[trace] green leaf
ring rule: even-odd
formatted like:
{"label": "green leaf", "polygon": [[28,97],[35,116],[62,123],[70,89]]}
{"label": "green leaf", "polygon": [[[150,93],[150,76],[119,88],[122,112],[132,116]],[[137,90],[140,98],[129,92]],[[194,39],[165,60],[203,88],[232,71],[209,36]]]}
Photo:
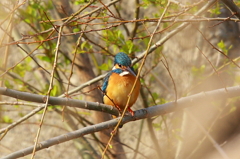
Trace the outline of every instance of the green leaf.
{"label": "green leaf", "polygon": [[80,29],[78,28],[74,28],[73,31],[75,33],[80,31]]}
{"label": "green leaf", "polygon": [[221,10],[220,12],[221,8],[221,5],[218,3],[217,3],[215,8],[211,9],[210,10],[211,16],[215,16],[221,14]]}
{"label": "green leaf", "polygon": [[51,96],[57,96],[58,92],[58,86],[54,85],[52,90],[51,91]]}
{"label": "green leaf", "polygon": [[18,114],[20,117],[24,117],[22,116],[26,115],[21,112],[18,113]]}
{"label": "green leaf", "polygon": [[74,5],[79,5],[84,4],[89,2],[89,0],[75,0],[74,3]]}
{"label": "green leaf", "polygon": [[13,71],[19,75],[19,76],[24,77],[26,71],[23,69],[22,64],[17,65],[16,67],[14,67]]}
{"label": "green leaf", "polygon": [[23,85],[23,81],[22,81],[19,79],[13,79],[15,83],[22,86]]}
{"label": "green leaf", "polygon": [[85,47],[87,43],[87,41],[85,41],[81,43],[81,47],[79,47],[83,50]]}
{"label": "green leaf", "polygon": [[224,48],[225,46],[224,42],[222,40],[217,44],[219,48]]}
{"label": "green leaf", "polygon": [[156,100],[159,98],[159,94],[155,92],[153,93],[152,94],[152,95],[155,101]]}
{"label": "green leaf", "polygon": [[3,118],[3,122],[8,123],[12,123],[12,119],[8,116],[4,115],[6,116],[3,116],[2,120]]}
{"label": "green leaf", "polygon": [[41,60],[45,61],[49,63],[51,63],[51,59],[47,56],[43,56],[42,58],[41,56]]}
{"label": "green leaf", "polygon": [[161,129],[162,121],[159,123],[152,123],[152,126],[157,130],[161,130],[162,128]]}
{"label": "green leaf", "polygon": [[13,87],[12,83],[11,85],[10,82],[7,80],[4,81],[5,87],[12,89]]}
{"label": "green leaf", "polygon": [[113,61],[109,58],[107,62],[109,66],[112,66],[113,65]]}
{"label": "green leaf", "polygon": [[206,66],[204,65],[202,65],[198,68],[194,66],[193,65],[191,72],[192,70],[193,76],[199,76],[203,75],[203,74],[205,71]]}
{"label": "green leaf", "polygon": [[221,49],[227,56],[229,51],[232,47],[232,45],[230,45],[227,49],[227,47],[222,39],[218,44],[217,44],[220,49]]}
{"label": "green leaf", "polygon": [[104,63],[98,67],[100,68],[98,69],[105,70],[109,70],[109,65],[105,63]]}
{"label": "green leaf", "polygon": [[109,148],[113,149],[112,148],[114,147],[110,144],[109,143]]}
{"label": "green leaf", "polygon": [[31,23],[30,19],[24,19],[25,22],[30,24]]}

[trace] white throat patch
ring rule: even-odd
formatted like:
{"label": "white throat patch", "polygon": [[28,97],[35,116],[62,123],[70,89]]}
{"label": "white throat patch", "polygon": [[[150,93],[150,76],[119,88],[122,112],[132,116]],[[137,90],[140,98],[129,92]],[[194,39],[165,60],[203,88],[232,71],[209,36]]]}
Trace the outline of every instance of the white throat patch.
{"label": "white throat patch", "polygon": [[[126,75],[131,73],[128,71],[124,71],[118,75],[122,76]],[[113,70],[117,69],[116,68],[115,65],[112,69]]]}
{"label": "white throat patch", "polygon": [[128,71],[124,71],[118,75],[123,76],[129,74],[129,72]]}

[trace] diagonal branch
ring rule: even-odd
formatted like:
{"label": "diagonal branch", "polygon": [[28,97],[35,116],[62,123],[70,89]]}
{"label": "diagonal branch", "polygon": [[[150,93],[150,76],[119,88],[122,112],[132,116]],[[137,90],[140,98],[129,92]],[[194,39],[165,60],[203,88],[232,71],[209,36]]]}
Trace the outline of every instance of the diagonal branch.
{"label": "diagonal branch", "polygon": [[[177,102],[171,102],[159,105],[153,106],[148,108],[142,109],[135,111],[135,115],[133,116],[125,116],[122,121],[122,124],[129,122],[138,120],[152,117],[169,113],[188,107],[193,106],[202,102],[203,101],[216,101],[220,99],[224,99],[236,97],[240,97],[240,86],[236,86],[234,87],[228,87],[226,92],[225,88],[215,90],[211,91],[205,92],[200,93],[179,99]],[[116,126],[118,122],[118,120],[114,119],[112,120],[93,125],[85,127],[81,129],[65,134],[58,136],[42,142],[38,143],[36,150],[37,151],[47,148],[51,146],[71,140],[77,138],[84,136],[84,135],[104,130],[105,129],[111,128]],[[4,157],[1,159],[14,159],[16,158],[25,156],[32,153],[33,147],[33,146],[26,148],[15,152]],[[207,106],[209,105],[204,105]]]}
{"label": "diagonal branch", "polygon": [[[190,20],[189,22],[185,22],[180,25],[175,29],[168,33],[161,39],[151,46],[148,52],[149,55],[151,53],[159,47],[161,46],[169,39],[188,26],[190,23],[192,19],[193,21],[195,16],[196,17],[200,15],[206,11],[210,7],[215,3],[216,3],[216,0],[210,0],[207,4],[202,7],[193,17],[188,20]],[[104,74],[99,76],[95,78],[94,78],[83,86],[76,87],[75,89],[69,92],[69,94],[76,92],[80,90],[88,85],[95,83],[103,79],[106,75],[107,74]],[[146,53],[146,51],[143,51],[141,54],[134,59],[132,61],[133,64],[137,63],[139,61],[143,58]]]}
{"label": "diagonal branch", "polygon": [[233,1],[234,0],[221,0],[233,14],[239,19],[240,19],[240,10]]}

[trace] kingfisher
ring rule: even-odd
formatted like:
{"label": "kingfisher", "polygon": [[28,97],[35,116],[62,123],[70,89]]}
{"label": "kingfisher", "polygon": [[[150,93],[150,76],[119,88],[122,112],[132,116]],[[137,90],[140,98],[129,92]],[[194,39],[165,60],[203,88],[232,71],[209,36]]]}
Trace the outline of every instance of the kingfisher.
{"label": "kingfisher", "polygon": [[[119,110],[120,114],[122,113],[125,108],[127,105],[127,109],[131,114],[133,116],[134,116],[134,112],[132,111],[131,107],[136,101],[138,97],[140,91],[141,83],[140,85],[140,80],[136,78],[136,74],[131,66],[132,65],[131,60],[125,53],[121,52],[120,52],[115,55],[114,62],[114,66],[111,71],[107,74],[103,81],[102,90],[104,94],[103,99],[104,104],[114,106]],[[135,82],[136,80],[136,84],[130,98],[130,93]],[[129,103],[130,104],[126,105],[129,97],[130,99]]]}

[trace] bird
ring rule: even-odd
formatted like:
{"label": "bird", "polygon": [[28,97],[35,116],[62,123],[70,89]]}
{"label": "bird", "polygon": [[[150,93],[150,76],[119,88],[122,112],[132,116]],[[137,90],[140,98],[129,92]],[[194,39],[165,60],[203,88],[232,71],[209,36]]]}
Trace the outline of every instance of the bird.
{"label": "bird", "polygon": [[[102,89],[103,93],[103,103],[109,105],[116,107],[119,111],[121,115],[126,106],[129,96],[130,100],[127,107],[128,112],[134,117],[134,113],[131,107],[136,101],[138,97],[140,90],[141,85],[140,82],[139,78],[136,78],[136,74],[131,66],[132,64],[131,60],[128,56],[128,55],[122,52],[120,52],[115,55],[114,61],[114,65],[112,69],[105,77],[103,81]],[[130,93],[134,84],[134,83],[136,79],[136,84],[134,89],[130,98],[130,94]]]}

